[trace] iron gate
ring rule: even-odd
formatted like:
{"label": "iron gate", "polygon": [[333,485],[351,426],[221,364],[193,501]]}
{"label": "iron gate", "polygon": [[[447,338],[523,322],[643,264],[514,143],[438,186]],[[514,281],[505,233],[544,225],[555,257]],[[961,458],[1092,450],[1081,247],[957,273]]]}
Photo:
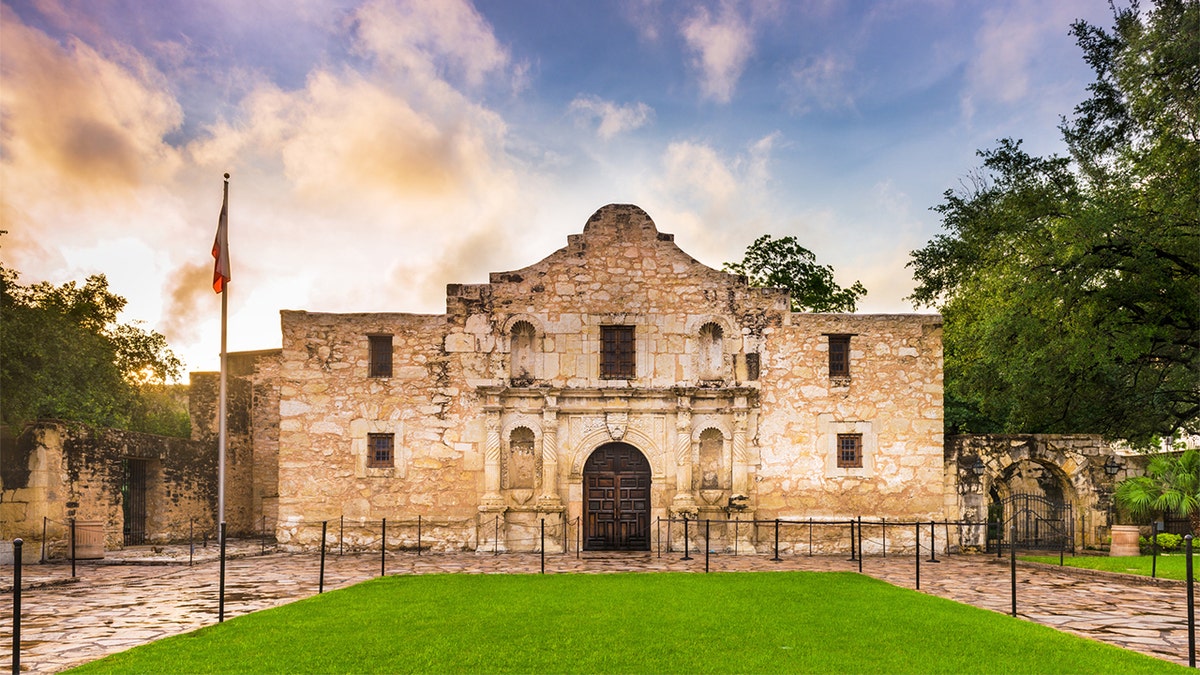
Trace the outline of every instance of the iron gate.
{"label": "iron gate", "polygon": [[999,503],[996,515],[1000,518],[989,523],[989,540],[994,539],[997,544],[1011,545],[1012,527],[1016,524],[1016,545],[1018,549],[1039,550],[1069,550],[1074,552],[1074,523],[1071,504],[1055,502],[1039,494],[1012,494]]}
{"label": "iron gate", "polygon": [[146,504],[147,460],[127,459],[124,462],[124,478],[121,490],[123,499],[124,531],[124,544],[127,546],[144,544],[146,540]]}

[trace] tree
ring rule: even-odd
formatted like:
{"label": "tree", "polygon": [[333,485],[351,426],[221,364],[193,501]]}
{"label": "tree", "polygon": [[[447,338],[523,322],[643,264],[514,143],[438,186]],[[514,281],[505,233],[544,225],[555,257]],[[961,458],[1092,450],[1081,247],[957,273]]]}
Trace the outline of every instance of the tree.
{"label": "tree", "polygon": [[817,264],[814,253],[799,245],[795,238],[790,236],[774,239],[769,235],[763,235],[754,241],[747,249],[741,262],[734,263],[728,262],[722,266],[725,271],[746,276],[751,285],[759,287],[784,288],[791,292],[791,311],[830,312],[854,312],[859,299],[868,293],[859,280],[844,290],[834,280],[832,266]]}
{"label": "tree", "polygon": [[163,335],[133,325],[116,322],[126,300],[110,292],[104,275],[91,275],[81,287],[73,281],[58,287],[45,282],[29,286],[20,285],[17,271],[0,266],[0,389],[0,421],[19,430],[25,423],[38,418],[56,418],[109,427],[184,436],[190,434],[185,407],[170,395],[170,381],[179,377],[183,365],[169,348]]}
{"label": "tree", "polygon": [[1115,501],[1137,518],[1158,514],[1166,515],[1174,512],[1188,517],[1192,533],[1200,535],[1200,450],[1190,449],[1180,454],[1163,454],[1151,457],[1144,476],[1126,478],[1117,485],[1114,495]]}
{"label": "tree", "polygon": [[1060,127],[1070,156],[1034,157],[1022,150],[1020,141],[1003,139],[995,149],[980,152],[984,165],[935,207],[947,231],[910,256],[918,286],[910,298],[918,305],[937,306],[945,318],[946,423],[953,432],[1087,432],[1142,441],[1200,427],[1200,118],[1200,3],[1163,0],[1146,15],[1136,5],[1116,11],[1112,33],[1080,21],[1071,30],[1097,76],[1086,99]]}

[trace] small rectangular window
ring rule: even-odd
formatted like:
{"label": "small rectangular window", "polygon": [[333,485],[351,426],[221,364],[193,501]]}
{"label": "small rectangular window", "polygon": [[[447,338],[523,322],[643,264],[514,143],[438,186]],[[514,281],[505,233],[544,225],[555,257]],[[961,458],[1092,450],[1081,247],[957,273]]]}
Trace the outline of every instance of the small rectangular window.
{"label": "small rectangular window", "polygon": [[601,379],[633,379],[635,375],[635,351],[634,326],[601,326],[601,352],[600,375]]}
{"label": "small rectangular window", "polygon": [[369,345],[369,377],[378,378],[387,378],[392,376],[392,346],[393,336],[389,335],[368,335]]}
{"label": "small rectangular window", "polygon": [[392,468],[394,464],[394,434],[378,433],[370,433],[368,437],[367,468]]}
{"label": "small rectangular window", "polygon": [[834,378],[848,378],[850,374],[850,335],[829,335],[829,377]]}
{"label": "small rectangular window", "polygon": [[745,359],[747,375],[747,381],[757,381],[760,376],[760,353],[745,353]]}
{"label": "small rectangular window", "polygon": [[862,468],[863,464],[862,447],[862,434],[837,434],[837,468]]}

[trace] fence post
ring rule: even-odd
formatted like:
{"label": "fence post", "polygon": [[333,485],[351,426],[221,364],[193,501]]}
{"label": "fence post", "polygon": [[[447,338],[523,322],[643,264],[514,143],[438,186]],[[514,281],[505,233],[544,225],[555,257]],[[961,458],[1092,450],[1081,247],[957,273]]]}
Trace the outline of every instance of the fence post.
{"label": "fence post", "polygon": [[563,526],[563,555],[569,555],[569,532],[570,524],[565,513],[560,513],[560,521]]}
{"label": "fence post", "polygon": [[544,517],[540,519],[540,542],[539,546],[540,552],[540,573],[545,574],[545,521]]}
{"label": "fence post", "polygon": [[858,571],[861,575],[863,571],[863,558],[865,557],[862,546],[862,533],[863,529],[862,524],[862,518],[860,514],[858,517]]}
{"label": "fence post", "polygon": [[656,518],[656,543],[657,557],[661,559],[662,547],[661,524],[661,515]]}
{"label": "fence post", "polygon": [[734,556],[736,557],[738,554],[738,541],[740,533],[739,531],[740,521],[740,515],[735,515],[735,526],[734,549]]}
{"label": "fence post", "polygon": [[226,553],[226,524],[223,520],[219,525],[219,602],[218,621],[223,622],[224,615],[225,595],[225,575]]}
{"label": "fence post", "polygon": [[1017,590],[1016,581],[1016,558],[1017,536],[1017,525],[1014,517],[1011,527],[1010,559],[1011,577],[1011,613],[1013,617],[1017,617],[1017,601],[1016,594]]}
{"label": "fence post", "polygon": [[808,556],[812,558],[813,552],[813,524],[812,517],[809,517],[808,538]]}
{"label": "fence post", "polygon": [[493,556],[498,555],[498,530],[499,518],[497,514],[494,518],[494,527]]}
{"label": "fence post", "polygon": [[70,541],[71,577],[76,578],[76,523],[75,518],[71,518],[69,523],[70,525]]}
{"label": "fence post", "polygon": [[44,515],[43,520],[40,563],[45,564],[47,560],[46,556],[47,554],[47,524],[48,518]]}
{"label": "fence post", "polygon": [[12,539],[12,673],[20,673],[20,549],[25,542],[21,539]]}
{"label": "fence post", "polygon": [[1196,664],[1195,651],[1196,653],[1195,630],[1194,588],[1193,557],[1193,534],[1185,535],[1185,545],[1186,557],[1185,566],[1186,576],[1187,619],[1189,654],[1189,667],[1195,668]]}
{"label": "fence post", "polygon": [[916,550],[915,559],[915,589],[920,591],[920,564],[921,560],[920,545],[920,522],[916,522],[914,527],[915,535],[915,546]]}
{"label": "fence post", "polygon": [[[582,525],[581,516],[576,518],[577,546],[577,559],[579,559],[581,555],[582,537]],[[661,541],[660,539],[659,548],[659,557],[661,557]]]}
{"label": "fence post", "polygon": [[319,594],[323,593],[325,567],[326,549],[326,537],[328,521],[322,521],[322,533],[320,551]]}
{"label": "fence post", "polygon": [[194,517],[189,519],[189,566],[193,566],[194,552]]}
{"label": "fence post", "polygon": [[781,561],[779,554],[779,529],[780,521],[777,517],[774,521],[774,556],[771,560],[776,562]]}
{"label": "fence post", "polygon": [[261,525],[260,529],[261,537],[260,554],[265,554],[265,539],[266,535],[265,530],[265,515],[263,515],[261,521]]}
{"label": "fence post", "polygon": [[421,514],[418,514],[417,535],[417,555],[420,556],[421,554],[422,532],[422,518]]}
{"label": "fence post", "polygon": [[684,555],[680,560],[687,561],[692,560],[689,553],[689,538],[688,519],[685,512],[683,520],[684,524]]}
{"label": "fence post", "polygon": [[881,519],[882,543],[882,557],[886,558],[886,519],[885,517]]}
{"label": "fence post", "polygon": [[339,518],[339,558],[344,554],[344,513]]}
{"label": "fence post", "polygon": [[710,536],[710,520],[706,518],[705,521],[705,573],[709,573]]}
{"label": "fence post", "polygon": [[386,558],[386,518],[382,518],[381,556],[381,568],[380,577],[385,576],[386,572],[385,570]]}
{"label": "fence post", "polygon": [[941,562],[936,559],[936,534],[935,523],[932,519],[930,522],[931,537],[930,538],[931,556],[928,562],[935,563]]}
{"label": "fence post", "polygon": [[850,533],[851,555],[850,561],[857,561],[856,552],[855,523],[853,516],[850,520]]}
{"label": "fence post", "polygon": [[1151,524],[1152,536],[1152,579],[1156,577],[1156,567],[1158,548],[1157,541],[1159,529],[1158,521]]}

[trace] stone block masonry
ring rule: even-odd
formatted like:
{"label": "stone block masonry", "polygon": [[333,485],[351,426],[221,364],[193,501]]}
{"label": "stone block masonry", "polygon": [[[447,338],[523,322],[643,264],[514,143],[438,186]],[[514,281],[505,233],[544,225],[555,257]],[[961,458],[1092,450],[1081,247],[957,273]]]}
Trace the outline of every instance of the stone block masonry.
{"label": "stone block masonry", "polygon": [[[792,314],[786,291],[748,287],[745,278],[708,268],[689,257],[635,205],[610,205],[596,212],[566,246],[527,268],[491,274],[489,283],[447,286],[447,311],[441,315],[282,312],[282,349],[274,367],[259,363],[260,387],[277,392],[278,538],[285,546],[309,547],[313,521],[433,518],[476,523],[474,536],[452,535],[445,545],[532,550],[524,532],[541,519],[580,524],[593,548],[643,547],[650,541],[648,522],[674,516],[725,518],[734,505],[739,518],[875,516],[940,520],[944,513],[941,320],[937,315]],[[602,447],[633,462],[601,468],[588,461]],[[258,424],[274,429],[267,413]]]}

